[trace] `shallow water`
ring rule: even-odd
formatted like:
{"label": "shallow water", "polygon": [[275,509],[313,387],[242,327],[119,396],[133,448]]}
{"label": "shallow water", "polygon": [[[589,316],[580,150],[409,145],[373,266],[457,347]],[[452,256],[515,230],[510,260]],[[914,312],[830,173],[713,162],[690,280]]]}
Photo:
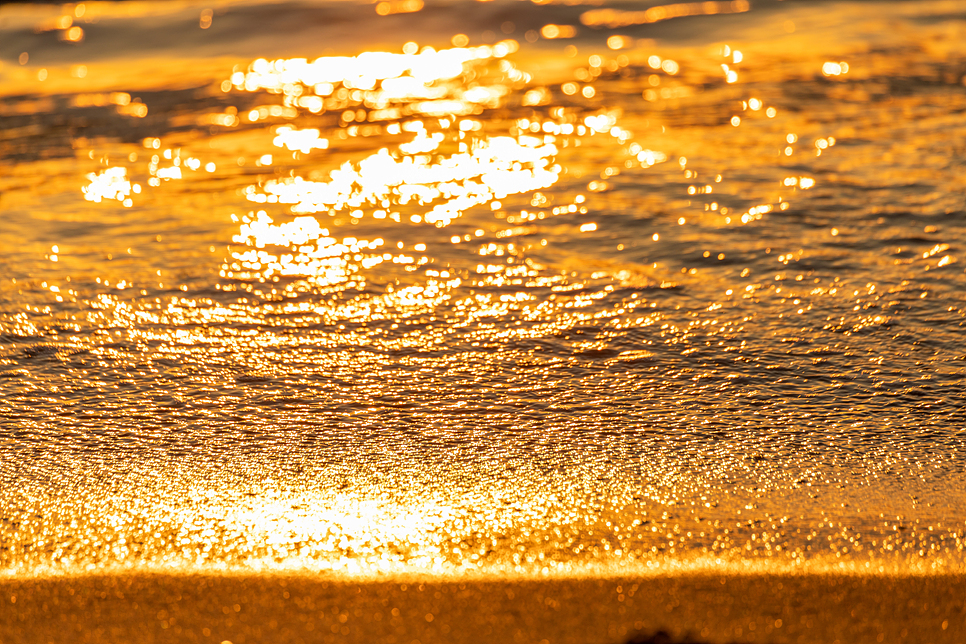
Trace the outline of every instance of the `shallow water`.
{"label": "shallow water", "polygon": [[388,3],[269,3],[132,3],[0,8],[0,569],[18,575],[103,568],[238,568],[538,575],[706,568],[901,571],[963,570],[966,532],[966,275],[966,2],[732,2],[680,4],[653,11],[617,3],[427,2]]}

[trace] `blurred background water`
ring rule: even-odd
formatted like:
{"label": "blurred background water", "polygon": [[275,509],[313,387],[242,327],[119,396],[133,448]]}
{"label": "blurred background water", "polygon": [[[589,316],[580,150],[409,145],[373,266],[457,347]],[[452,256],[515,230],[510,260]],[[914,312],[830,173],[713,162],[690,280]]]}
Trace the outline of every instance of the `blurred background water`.
{"label": "blurred background water", "polygon": [[865,2],[745,1],[674,3],[388,0],[376,3],[254,1],[0,5],[0,569],[16,574],[105,568],[236,568],[541,574],[744,567],[769,570],[962,570],[966,534],[966,308],[966,2],[954,1]]}

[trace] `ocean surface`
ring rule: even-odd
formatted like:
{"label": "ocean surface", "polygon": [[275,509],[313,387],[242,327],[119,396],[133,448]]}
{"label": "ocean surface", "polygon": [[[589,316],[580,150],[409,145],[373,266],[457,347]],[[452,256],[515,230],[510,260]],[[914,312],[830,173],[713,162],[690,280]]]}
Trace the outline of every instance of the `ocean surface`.
{"label": "ocean surface", "polygon": [[518,576],[637,574],[688,570],[962,572],[966,562],[966,1],[748,1],[675,3],[557,0],[220,1],[173,1],[0,6],[0,574],[18,577],[118,570],[331,571],[346,575],[399,574]]}

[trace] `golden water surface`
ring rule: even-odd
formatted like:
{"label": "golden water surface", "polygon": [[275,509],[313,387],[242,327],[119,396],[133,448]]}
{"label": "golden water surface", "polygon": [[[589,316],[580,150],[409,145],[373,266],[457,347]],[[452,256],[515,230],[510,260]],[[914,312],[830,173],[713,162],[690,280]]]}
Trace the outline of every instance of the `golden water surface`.
{"label": "golden water surface", "polygon": [[395,573],[538,575],[707,569],[902,571],[963,570],[966,530],[966,2],[887,2],[458,2],[390,0],[371,5],[341,2],[99,3],[0,7],[0,571],[16,576],[96,570],[333,570],[352,574]]}

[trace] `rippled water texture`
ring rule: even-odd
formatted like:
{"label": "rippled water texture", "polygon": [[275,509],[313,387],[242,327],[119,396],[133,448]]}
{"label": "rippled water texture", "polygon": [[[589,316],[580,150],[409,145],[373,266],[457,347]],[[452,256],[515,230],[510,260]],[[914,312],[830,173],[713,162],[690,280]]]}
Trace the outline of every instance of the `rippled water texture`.
{"label": "rippled water texture", "polygon": [[758,570],[963,570],[966,527],[966,275],[966,2],[719,2],[666,5],[391,0],[379,3],[140,3],[0,8],[0,569],[16,574],[117,567],[539,574],[749,567]]}

